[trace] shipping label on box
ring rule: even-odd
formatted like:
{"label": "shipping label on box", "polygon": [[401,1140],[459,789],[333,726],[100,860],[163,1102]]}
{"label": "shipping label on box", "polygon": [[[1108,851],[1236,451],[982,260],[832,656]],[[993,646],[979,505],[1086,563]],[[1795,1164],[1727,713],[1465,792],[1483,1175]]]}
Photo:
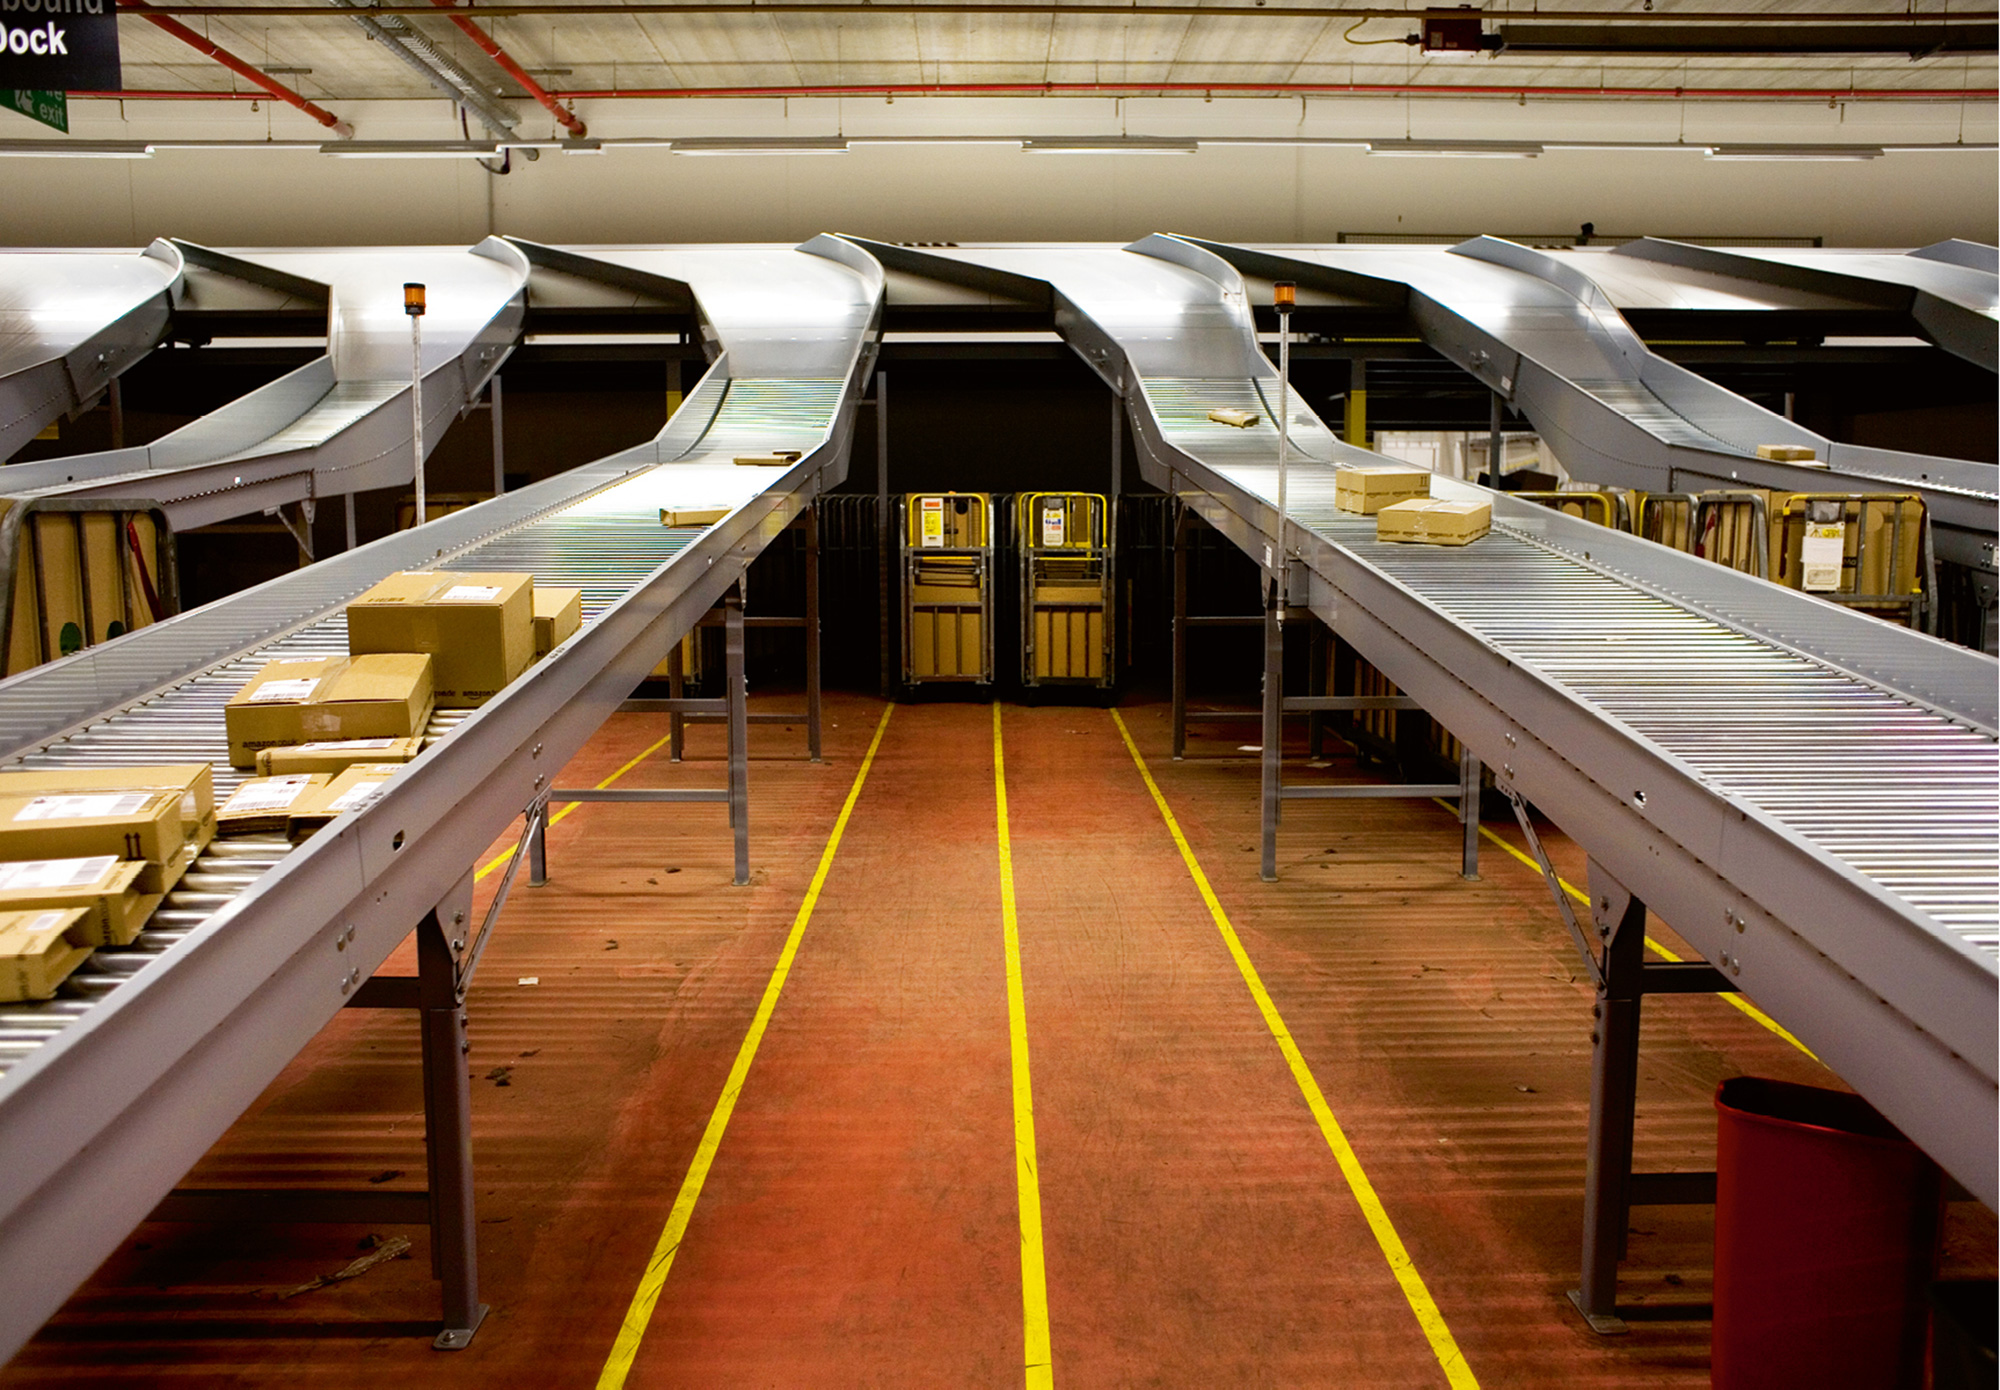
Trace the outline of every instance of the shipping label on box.
{"label": "shipping label on box", "polygon": [[409,572],[390,576],[351,602],[347,608],[350,654],[429,653],[438,708],[477,708],[525,671],[534,654],[532,576],[514,573]]}
{"label": "shipping label on box", "polygon": [[11,912],[29,909],[79,909],[84,916],[68,933],[71,944],[88,947],[129,945],[162,899],[160,894],[145,892],[139,881],[147,866],[140,862],[103,856],[0,864],[0,911]]}
{"label": "shipping label on box", "polygon": [[[433,701],[431,657],[416,651],[269,663],[224,707],[233,765],[246,769],[256,766],[258,753],[263,749],[350,738],[411,738],[421,735]],[[266,692],[274,687],[300,698],[267,698]]]}
{"label": "shipping label on box", "polygon": [[165,865],[176,858],[186,843],[180,795],[172,790],[0,796],[0,861],[14,861],[109,856]]}
{"label": "shipping label on box", "polygon": [[1429,495],[1431,474],[1422,468],[1388,465],[1343,465],[1336,470],[1336,505],[1340,510],[1365,515],[1377,514],[1384,507]]}
{"label": "shipping label on box", "polygon": [[51,909],[0,913],[0,1001],[11,1002],[52,998],[58,986],[91,954],[91,947],[74,943],[68,936],[85,914],[76,909]]}
{"label": "shipping label on box", "polygon": [[532,595],[534,630],[534,651],[537,659],[547,654],[581,628],[581,589],[535,587]]}
{"label": "shipping label on box", "polygon": [[378,738],[321,741],[263,749],[256,754],[256,768],[260,777],[305,772],[339,773],[358,763],[403,763],[413,760],[422,751],[419,737]]}
{"label": "shipping label on box", "polygon": [[293,807],[314,788],[326,786],[331,779],[324,773],[298,773],[246,780],[218,811],[219,830],[224,836],[273,833],[285,830]]}

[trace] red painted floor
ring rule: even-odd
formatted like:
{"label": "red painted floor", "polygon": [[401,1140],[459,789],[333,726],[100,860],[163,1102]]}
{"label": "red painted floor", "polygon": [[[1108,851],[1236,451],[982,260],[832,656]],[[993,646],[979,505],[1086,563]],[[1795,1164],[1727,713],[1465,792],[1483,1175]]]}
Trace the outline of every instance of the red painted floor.
{"label": "red painted floor", "polygon": [[[872,699],[832,697],[825,766],[792,760],[801,731],[754,727],[751,887],[729,886],[728,837],[717,808],[588,805],[553,828],[551,886],[515,891],[470,999],[483,1289],[495,1310],[467,1352],[435,1354],[427,1246],[339,1286],[278,1298],[392,1231],[358,1227],[144,1226],[3,1373],[0,1387],[71,1385],[594,1385],[882,711]],[[935,702],[897,709],[632,1368],[631,1386],[1002,1386],[1020,1384],[1023,1339],[989,707]],[[1007,707],[1004,716],[1056,1384],[1082,1386],[1430,1385],[1444,1377],[1105,710]],[[1458,877],[1456,821],[1428,801],[1288,805],[1278,885],[1257,881],[1255,760],[1166,758],[1166,707],[1134,702],[1122,712],[1480,1385],[1695,1386],[1705,1382],[1710,1237],[1708,1208],[1638,1211],[1621,1297],[1663,1315],[1614,1340],[1587,1333],[1563,1301],[1577,1261],[1591,1003],[1539,878],[1488,844],[1478,883]],[[188,1178],[206,1186],[419,1185],[423,1159],[414,1031],[405,1020],[370,1012],[335,1020]],[[1713,1085],[1741,1072],[1828,1083],[1814,1063],[1720,999],[1649,1000],[1639,1127],[1640,1166],[1700,1168],[1713,1163]],[[562,779],[595,783],[665,732],[646,716],[617,716]],[[1992,1275],[1992,1215],[1954,1206],[1947,1265]],[[713,785],[721,768],[657,754],[628,783]],[[1575,879],[1581,856],[1554,836],[1558,864]],[[1356,775],[1342,760],[1298,777]]]}

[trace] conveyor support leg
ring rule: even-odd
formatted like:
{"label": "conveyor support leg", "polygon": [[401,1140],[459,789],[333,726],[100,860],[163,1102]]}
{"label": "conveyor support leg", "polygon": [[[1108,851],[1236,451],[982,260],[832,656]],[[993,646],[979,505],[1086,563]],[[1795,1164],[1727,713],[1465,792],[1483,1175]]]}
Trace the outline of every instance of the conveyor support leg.
{"label": "conveyor support leg", "polygon": [[[668,655],[669,700],[679,703],[685,696],[685,655],[687,642],[702,640],[698,630],[675,644]],[[686,722],[684,716],[677,707],[669,713],[669,754],[671,762],[677,763],[683,760],[685,748]]]}
{"label": "conveyor support leg", "polygon": [[1188,571],[1187,537],[1192,517],[1176,504],[1173,525],[1173,610],[1171,640],[1171,694],[1172,758],[1177,761],[1185,757],[1187,714],[1187,605]]}
{"label": "conveyor support leg", "polygon": [[1644,961],[1646,906],[1592,860],[1589,865],[1592,916],[1602,944],[1602,976],[1594,1009],[1593,1050],[1580,1287],[1569,1296],[1592,1329],[1604,1335],[1627,1330],[1616,1312],[1617,1272],[1628,1224]]}
{"label": "conveyor support leg", "polygon": [[810,762],[817,763],[823,761],[822,726],[820,580],[820,511],[816,506],[807,510],[804,518],[805,544],[805,645],[808,749]]}
{"label": "conveyor support leg", "polygon": [[1460,791],[1459,812],[1463,834],[1462,863],[1462,877],[1469,880],[1477,880],[1480,830],[1480,802],[1483,780],[1483,765],[1469,747],[1461,744]]}
{"label": "conveyor support leg", "polygon": [[739,584],[725,596],[725,668],[728,708],[728,794],[729,816],[734,835],[734,885],[743,887],[749,883],[747,776],[747,696],[742,588]]}
{"label": "conveyor support leg", "polygon": [[548,882],[547,863],[547,833],[549,821],[548,801],[543,800],[526,812],[533,820],[529,836],[529,887],[545,886]]}
{"label": "conveyor support leg", "polygon": [[1276,843],[1282,798],[1281,763],[1283,740],[1283,626],[1275,586],[1267,582],[1264,627],[1264,667],[1262,681],[1262,839],[1261,880],[1273,883],[1277,878]]}
{"label": "conveyor support leg", "polygon": [[434,1268],[442,1284],[443,1328],[433,1343],[440,1350],[462,1349],[469,1344],[488,1310],[478,1299],[476,1223],[470,1131],[470,1098],[465,1013],[453,953],[435,910],[424,917],[417,930],[422,1028],[422,1062],[426,1107],[426,1141]]}

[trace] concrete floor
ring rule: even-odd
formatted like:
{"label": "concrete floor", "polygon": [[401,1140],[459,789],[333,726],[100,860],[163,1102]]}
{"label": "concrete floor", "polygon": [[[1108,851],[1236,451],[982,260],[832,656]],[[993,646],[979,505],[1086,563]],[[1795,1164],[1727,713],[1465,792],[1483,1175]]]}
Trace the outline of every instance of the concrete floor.
{"label": "concrete floor", "polygon": [[[833,695],[825,766],[796,761],[802,729],[754,727],[751,887],[733,888],[720,809],[591,804],[552,828],[550,886],[515,891],[470,997],[483,1296],[494,1310],[468,1351],[431,1352],[436,1302],[420,1228],[145,1225],[2,1374],[0,1388],[74,1384],[584,1386],[597,1383],[882,711],[876,700]],[[1446,1375],[1113,724],[1101,709],[1006,707],[1003,716],[1055,1383],[1081,1386],[1444,1385]],[[630,1386],[1006,1386],[1023,1380],[1023,1302],[989,706],[930,702],[896,709],[631,1366]],[[1592,1000],[1538,877],[1488,842],[1477,883],[1459,878],[1456,820],[1431,802],[1298,802],[1287,807],[1277,885],[1257,880],[1257,765],[1227,736],[1195,741],[1199,757],[1170,762],[1164,704],[1121,709],[1188,841],[1477,1384],[1688,1387],[1707,1383],[1709,1208],[1638,1210],[1620,1297],[1643,1315],[1621,1339],[1588,1333],[1563,1299],[1577,1265]],[[188,1177],[193,1186],[421,1186],[422,1114],[413,1025],[359,1010],[331,1024]],[[1715,1084],[1740,1072],[1836,1085],[1803,1053],[1721,999],[1649,1000],[1637,1144],[1643,1169],[1712,1167]],[[590,785],[656,742],[663,720],[616,716],[560,780]],[[1992,1276],[1993,1217],[1962,1204],[1950,1214],[1947,1269]],[[398,1233],[415,1255],[308,1294],[281,1296]],[[669,764],[658,751],[620,785],[714,785],[719,763]],[[1554,836],[1559,868],[1579,879],[1582,857]],[[1340,758],[1297,777],[1358,775]],[[695,754],[720,752],[713,728],[696,732]]]}

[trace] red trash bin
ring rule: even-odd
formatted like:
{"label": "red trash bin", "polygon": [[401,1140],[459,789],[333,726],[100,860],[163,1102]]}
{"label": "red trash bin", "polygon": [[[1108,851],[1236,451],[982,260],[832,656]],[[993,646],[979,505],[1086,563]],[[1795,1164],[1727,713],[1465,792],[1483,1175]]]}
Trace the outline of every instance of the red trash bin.
{"label": "red trash bin", "polygon": [[1927,1334],[1927,1291],[1937,1269],[1942,1187],[1939,1169],[1865,1101],[1852,1094],[1744,1076],[1724,1082],[1717,1091],[1718,1137],[1711,1384],[1724,1390],[1921,1389]]}

